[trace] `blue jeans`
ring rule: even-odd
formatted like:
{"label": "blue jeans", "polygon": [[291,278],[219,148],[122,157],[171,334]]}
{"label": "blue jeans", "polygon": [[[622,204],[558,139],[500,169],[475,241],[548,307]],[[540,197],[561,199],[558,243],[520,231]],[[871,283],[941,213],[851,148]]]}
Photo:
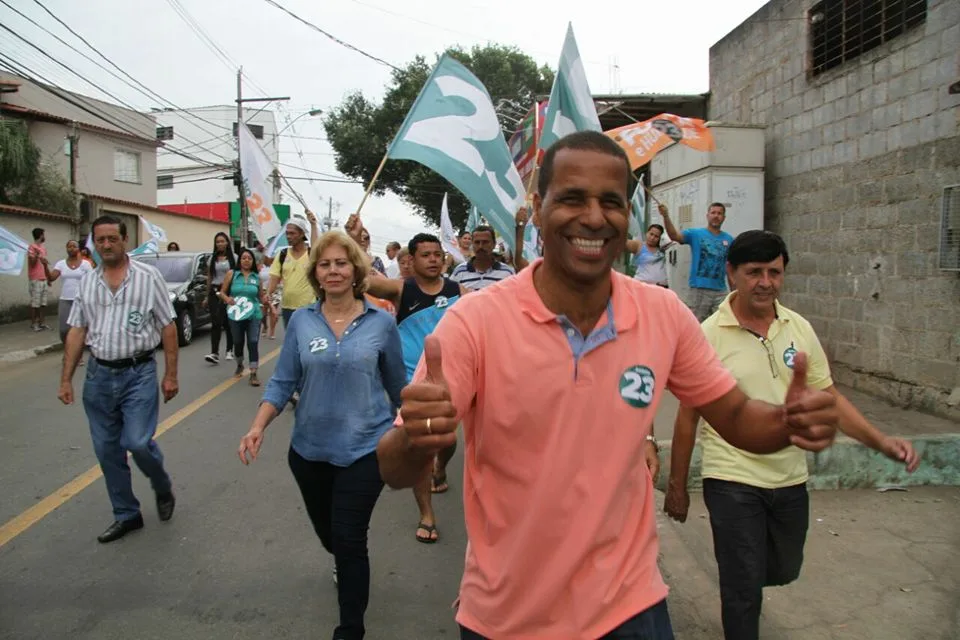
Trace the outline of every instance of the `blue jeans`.
{"label": "blue jeans", "polygon": [[[674,640],[674,636],[666,600],[663,600],[636,615],[602,637],[600,640]],[[461,626],[461,640],[487,640],[482,636]]]}
{"label": "blue jeans", "polygon": [[83,390],[83,404],[88,420],[94,449],[102,470],[116,521],[133,520],[140,512],[140,505],[132,490],[131,474],[125,453],[129,451],[138,467],[150,479],[153,490],[160,495],[171,491],[171,481],[163,466],[163,455],[153,439],[158,422],[159,396],[156,361],[152,360],[133,367],[114,369],[99,364],[94,358],[89,358]]}
{"label": "blue jeans", "polygon": [[234,355],[238,362],[242,362],[244,350],[244,340],[246,340],[250,361],[248,366],[252,369],[258,368],[259,354],[258,348],[262,321],[258,318],[250,318],[250,319],[239,321],[230,320],[229,322],[233,337]]}
{"label": "blue jeans", "polygon": [[705,478],[703,482],[703,497],[709,512],[719,576],[722,622],[726,640],[757,640],[759,636],[759,620],[762,607],[764,587],[785,585],[796,579],[800,573],[809,518],[809,499],[805,484],[773,489],[764,489],[736,482]]}

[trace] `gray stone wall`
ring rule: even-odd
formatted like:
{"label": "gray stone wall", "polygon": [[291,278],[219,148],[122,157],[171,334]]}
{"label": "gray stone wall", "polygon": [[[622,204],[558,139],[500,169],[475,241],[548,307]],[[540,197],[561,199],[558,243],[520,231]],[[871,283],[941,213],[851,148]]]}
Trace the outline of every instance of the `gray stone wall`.
{"label": "gray stone wall", "polygon": [[808,75],[809,38],[807,13],[813,1],[773,0],[710,49],[711,120],[766,125],[766,227],[783,235],[792,254],[782,301],[806,316],[816,328],[831,360],[836,379],[903,404],[960,418],[960,273],[937,270],[937,262],[943,187],[960,183],[960,96],[948,94],[948,85],[960,79],[960,1],[928,0],[926,23],[816,78]]}

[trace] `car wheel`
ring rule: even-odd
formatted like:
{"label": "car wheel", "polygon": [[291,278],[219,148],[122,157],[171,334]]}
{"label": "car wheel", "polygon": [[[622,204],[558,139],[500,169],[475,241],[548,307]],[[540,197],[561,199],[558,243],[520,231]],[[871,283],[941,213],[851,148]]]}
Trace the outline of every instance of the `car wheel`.
{"label": "car wheel", "polygon": [[182,310],[178,313],[177,320],[177,326],[179,346],[184,347],[191,343],[193,335],[193,319],[188,310]]}

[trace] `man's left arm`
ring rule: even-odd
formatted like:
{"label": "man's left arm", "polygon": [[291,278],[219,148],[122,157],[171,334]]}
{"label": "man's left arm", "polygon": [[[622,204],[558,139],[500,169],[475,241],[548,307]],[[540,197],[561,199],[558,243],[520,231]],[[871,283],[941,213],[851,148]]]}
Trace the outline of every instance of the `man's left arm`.
{"label": "man's left arm", "polygon": [[179,390],[178,381],[178,354],[179,346],[177,329],[175,321],[176,315],[162,276],[154,274],[152,278],[152,294],[154,298],[152,306],[154,317],[157,325],[161,327],[161,341],[165,363],[165,370],[161,385],[165,403],[176,396]]}

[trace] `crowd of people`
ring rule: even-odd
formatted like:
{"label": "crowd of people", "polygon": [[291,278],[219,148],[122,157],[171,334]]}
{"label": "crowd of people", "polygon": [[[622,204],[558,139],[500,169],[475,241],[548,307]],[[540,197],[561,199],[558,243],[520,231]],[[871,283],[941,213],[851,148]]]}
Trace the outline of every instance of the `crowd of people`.
{"label": "crowd of people", "polygon": [[[678,231],[661,204],[662,225],[650,225],[643,239],[626,239],[633,174],[622,148],[601,133],[567,135],[545,152],[531,209],[517,214],[517,239],[529,217],[542,236],[543,255],[530,263],[498,252],[495,231],[482,224],[458,238],[466,262],[453,264],[436,236],[424,233],[386,247],[386,262],[370,253],[370,233],[355,213],[342,229],[319,233],[314,215],[290,218],[284,230],[288,246],[271,258],[245,247],[235,256],[225,233],[214,237],[207,304],[215,318],[207,361],[218,364],[221,334],[241,376],[245,346],[251,385],[257,385],[258,341],[281,318],[285,329],[280,356],[237,455],[245,465],[258,458],[268,426],[291,404],[295,417],[287,458],[311,524],[334,561],[341,613],[334,640],[363,639],[371,583],[367,533],[382,487],[411,488],[420,514],[414,539],[430,545],[441,538],[431,500],[451,487],[447,471],[461,432],[464,449],[463,495],[468,544],[456,616],[463,638],[673,638],[665,583],[659,571],[653,484],[661,459],[652,424],[666,389],[679,398],[665,511],[682,523],[688,511],[687,476],[697,430],[703,443],[704,488],[719,569],[723,626],[727,640],[757,639],[763,587],[786,584],[799,576],[808,519],[806,453],[830,446],[837,428],[913,471],[920,461],[910,442],[880,434],[834,387],[824,352],[809,322],[777,301],[790,257],[783,239],[768,231],[751,231],[734,238],[722,230],[726,212],[721,202],[709,205],[706,228]],[[160,273],[126,257],[126,229],[121,221],[105,216],[94,222],[92,234],[103,265],[83,271],[76,244],[67,246],[68,258],[49,270],[44,251],[31,249],[31,272],[75,282],[66,317],[66,347],[59,398],[73,402],[72,378],[85,344],[92,354],[82,396],[115,519],[98,540],[109,543],[144,525],[126,461],[126,450],[151,480],[161,520],[173,516],[173,488],[154,440],[160,392],[166,401],[178,393],[176,331]],[[663,235],[694,248],[687,305],[668,287]],[[633,278],[612,269],[625,250],[635,255]],[[158,388],[154,351],[162,344],[166,371]]]}

